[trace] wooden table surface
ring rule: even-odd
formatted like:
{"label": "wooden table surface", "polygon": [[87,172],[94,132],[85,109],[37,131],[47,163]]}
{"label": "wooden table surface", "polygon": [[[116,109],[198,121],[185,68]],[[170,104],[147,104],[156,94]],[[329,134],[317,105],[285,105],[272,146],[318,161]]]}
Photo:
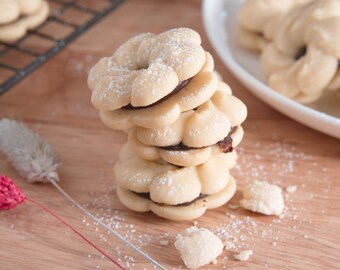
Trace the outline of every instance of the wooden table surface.
{"label": "wooden table surface", "polygon": [[[148,31],[158,33],[170,28],[184,26],[191,27],[201,33],[204,48],[214,55],[216,68],[233,90],[234,94],[243,100],[248,107],[249,115],[244,125],[245,137],[239,148],[238,166],[232,172],[238,182],[238,190],[232,201],[233,205],[239,202],[243,185],[251,180],[265,180],[280,185],[283,189],[287,207],[283,218],[261,216],[240,209],[232,210],[227,205],[208,212],[197,221],[197,226],[211,228],[224,240],[234,241],[236,248],[224,251],[215,265],[211,264],[204,269],[340,269],[340,141],[304,126],[286,117],[260,101],[235,79],[219,60],[208,41],[202,25],[200,4],[198,0],[183,1],[129,0],[26,79],[14,87],[0,99],[0,117],[13,117],[21,120],[44,137],[60,153],[63,164],[60,170],[61,186],[79,202],[170,270],[184,267],[173,244],[176,233],[190,226],[193,222],[171,222],[157,217],[150,213],[142,214],[133,213],[122,206],[116,196],[112,168],[119,151],[126,139],[123,133],[110,130],[100,122],[97,111],[92,107],[86,81],[88,70],[100,57],[110,55],[119,45],[133,35]],[[26,269],[115,269],[111,263],[82,241],[62,224],[30,203],[27,202],[13,210],[0,213],[0,266],[1,270]],[[46,205],[75,226],[115,258],[119,258],[128,269],[153,269],[152,265],[82,214],[67,201],[50,185],[35,185],[26,183],[12,168],[4,158],[0,155],[0,173],[12,177],[28,196]],[[234,261],[232,254],[246,249],[251,249],[255,252],[248,262]],[[296,192],[290,194],[284,190],[290,185],[298,186]],[[169,240],[169,246],[160,246],[161,239]]]}

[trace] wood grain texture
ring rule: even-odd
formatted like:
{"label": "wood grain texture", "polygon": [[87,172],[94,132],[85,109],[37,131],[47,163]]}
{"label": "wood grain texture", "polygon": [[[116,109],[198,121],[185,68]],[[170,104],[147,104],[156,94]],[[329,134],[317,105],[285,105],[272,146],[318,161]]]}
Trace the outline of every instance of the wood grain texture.
{"label": "wood grain texture", "polygon": [[[126,140],[126,135],[108,129],[100,122],[97,111],[90,104],[90,92],[86,86],[87,71],[100,57],[109,55],[124,41],[135,34],[149,31],[157,33],[173,27],[185,26],[194,28],[202,35],[204,47],[214,55],[216,68],[233,90],[234,94],[243,100],[248,107],[249,115],[244,127],[246,135],[239,149],[239,165],[232,171],[238,182],[238,192],[231,202],[236,205],[241,197],[242,185],[253,180],[265,180],[279,184],[284,189],[290,185],[297,185],[297,192],[290,194],[284,191],[287,207],[284,218],[266,217],[239,210],[230,210],[227,205],[207,213],[197,221],[198,225],[212,229],[222,237],[236,243],[236,248],[223,253],[216,265],[208,265],[206,269],[338,269],[340,265],[340,141],[312,130],[282,115],[263,103],[247,91],[222,64],[208,42],[201,21],[200,1],[146,0],[131,0],[126,3],[14,88],[0,99],[0,117],[12,117],[19,119],[42,135],[60,153],[63,163],[60,172],[62,187],[76,199],[99,217],[113,226],[121,233],[169,269],[178,269],[182,263],[173,245],[175,234],[189,226],[194,222],[169,222],[148,213],[138,214],[125,209],[116,198],[112,168],[121,147]],[[28,202],[11,211],[0,213],[0,270],[27,269],[43,270],[48,269],[114,269],[113,265],[52,217]],[[0,158],[0,173],[12,177],[27,195],[45,204],[71,223],[114,257],[119,258],[131,269],[154,269],[151,265],[111,235],[83,216],[83,214],[73,207],[50,185],[30,185],[18,176],[1,155]],[[236,262],[231,254],[245,249],[254,249],[254,254],[248,262]],[[161,246],[160,241],[164,233],[170,233],[168,246]]]}

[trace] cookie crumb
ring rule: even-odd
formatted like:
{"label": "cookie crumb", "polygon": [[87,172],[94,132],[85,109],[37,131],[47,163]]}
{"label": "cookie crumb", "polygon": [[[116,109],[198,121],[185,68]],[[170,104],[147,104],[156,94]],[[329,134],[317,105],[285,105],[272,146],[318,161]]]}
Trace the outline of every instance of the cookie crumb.
{"label": "cookie crumb", "polygon": [[190,269],[195,269],[199,267],[203,266],[212,262],[222,253],[223,249],[223,245],[221,240],[214,233],[207,229],[203,228],[198,228],[194,226],[189,228],[188,228],[176,236],[175,247],[180,253],[180,255],[186,267]]}
{"label": "cookie crumb", "polygon": [[229,241],[226,241],[222,244],[224,244],[225,249],[229,250],[230,249],[235,248],[235,244],[233,242]]}
{"label": "cookie crumb", "polygon": [[194,226],[197,226],[198,224],[197,220],[196,222],[195,220],[193,223]]}
{"label": "cookie crumb", "polygon": [[160,240],[160,245],[163,246],[168,246],[169,242],[168,240],[164,239],[162,240]]}
{"label": "cookie crumb", "polygon": [[251,256],[253,255],[253,251],[251,250],[245,250],[237,254],[235,254],[233,255],[236,260],[241,261],[247,261],[250,257]]}
{"label": "cookie crumb", "polygon": [[232,210],[236,210],[240,208],[241,207],[237,204],[228,204],[228,208]]}
{"label": "cookie crumb", "polygon": [[295,185],[291,185],[287,187],[286,190],[288,193],[292,193],[296,192],[297,188],[297,186]]}
{"label": "cookie crumb", "polygon": [[236,218],[234,217],[236,216],[227,212],[225,214],[232,219]]}
{"label": "cookie crumb", "polygon": [[243,195],[244,198],[240,201],[241,206],[246,209],[251,211],[260,213],[266,215],[280,215],[284,208],[284,201],[282,196],[282,192],[281,188],[277,186],[264,181],[253,181],[244,188]]}

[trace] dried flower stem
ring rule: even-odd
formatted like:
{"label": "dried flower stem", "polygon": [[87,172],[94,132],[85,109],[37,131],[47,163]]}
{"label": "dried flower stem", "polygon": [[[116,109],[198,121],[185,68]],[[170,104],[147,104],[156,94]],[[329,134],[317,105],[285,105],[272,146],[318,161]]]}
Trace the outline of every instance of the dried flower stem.
{"label": "dried flower stem", "polygon": [[29,201],[50,214],[61,222],[74,232],[77,235],[107,258],[120,268],[120,269],[124,270],[126,269],[115,260],[93,243],[87,238],[78,231],[72,226],[47,207],[41,204],[33,199],[26,197],[20,188],[16,186],[12,179],[7,176],[0,176],[0,211],[5,210],[9,210],[14,208],[25,201]]}
{"label": "dried flower stem", "polygon": [[26,201],[29,201],[33,203],[42,209],[50,214],[61,222],[74,232],[77,235],[90,245],[99,252],[116,265],[121,269],[123,270],[127,270],[122,265],[104,251],[93,243],[86,237],[79,232],[71,225],[64,220],[48,208],[33,199],[26,197]]}
{"label": "dried flower stem", "polygon": [[54,180],[50,180],[51,184],[55,187],[73,204],[95,221],[104,227],[108,230],[127,245],[128,246],[133,249],[146,259],[158,267],[163,270],[166,270],[166,268],[153,259],[138,248],[130,242],[128,241],[122,236],[117,232],[115,231],[109,226],[104,223],[84,208],[79,204],[61,188]]}
{"label": "dried flower stem", "polygon": [[131,243],[122,236],[89,212],[79,204],[60,187],[57,183],[59,180],[57,169],[61,164],[59,155],[53,148],[52,146],[45,141],[37,134],[22,124],[14,120],[8,119],[2,119],[0,122],[0,150],[20,175],[30,183],[38,182],[51,183],[60,192],[73,204],[90,217],[108,230],[128,246],[137,252],[146,259],[162,270],[166,270],[167,269]]}

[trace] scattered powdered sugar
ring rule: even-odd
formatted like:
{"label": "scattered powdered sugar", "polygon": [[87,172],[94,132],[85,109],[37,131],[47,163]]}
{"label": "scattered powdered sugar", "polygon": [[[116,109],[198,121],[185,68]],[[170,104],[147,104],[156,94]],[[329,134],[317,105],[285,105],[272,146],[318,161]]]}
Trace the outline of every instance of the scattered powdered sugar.
{"label": "scattered powdered sugar", "polygon": [[[264,180],[280,186],[286,186],[285,191],[288,192],[283,194],[285,205],[283,212],[277,217],[267,218],[265,222],[261,219],[259,215],[253,214],[246,218],[238,213],[244,214],[244,210],[240,209],[233,209],[233,204],[237,205],[238,201],[234,199],[228,204],[228,208],[233,211],[228,214],[230,221],[218,226],[216,230],[223,241],[235,243],[235,247],[230,249],[237,251],[244,249],[256,249],[257,241],[261,247],[270,244],[271,248],[278,251],[282,250],[287,245],[286,243],[302,238],[307,239],[308,235],[302,233],[312,222],[309,215],[306,215],[310,210],[309,206],[294,198],[298,195],[293,194],[298,189],[303,189],[306,195],[313,198],[317,195],[310,192],[310,185],[314,184],[311,180],[314,170],[326,172],[327,168],[319,168],[321,163],[312,156],[305,153],[296,147],[286,143],[277,142],[273,143],[268,142],[264,143],[257,142],[250,147],[238,147],[237,149],[239,158],[236,167],[232,173],[238,181],[239,190],[243,190],[244,186],[255,180]],[[328,193],[331,185],[330,181],[326,174],[322,174],[323,187],[320,187],[320,191]],[[320,210],[323,214],[327,212],[326,208]],[[304,165],[302,173],[300,164],[303,162]],[[248,221],[252,220],[253,224]]]}
{"label": "scattered powdered sugar", "polygon": [[251,256],[253,255],[253,251],[251,250],[245,250],[237,254],[234,254],[233,256],[236,260],[241,261],[247,261],[250,257]]}
{"label": "scattered powdered sugar", "polygon": [[[271,181],[278,185],[282,184],[280,178],[284,178],[290,174],[296,176],[296,164],[300,161],[312,161],[312,156],[308,155],[301,151],[297,150],[295,146],[279,142],[263,144],[258,142],[252,145],[252,152],[245,154],[245,148],[242,146],[237,147],[239,158],[238,164],[235,166],[236,171],[245,183],[252,181],[259,178],[265,181]],[[270,177],[268,173],[270,171],[275,171],[275,178]],[[271,162],[261,162],[268,157],[274,160]],[[266,153],[265,157],[259,153]],[[311,173],[311,171],[307,171],[307,175]],[[298,177],[304,178],[304,174]]]}
{"label": "scattered powdered sugar", "polygon": [[166,239],[164,240],[160,240],[160,245],[163,246],[168,246],[169,242],[170,241]]}
{"label": "scattered powdered sugar", "polygon": [[[309,161],[308,163],[311,168],[306,167],[306,174],[319,165],[311,157],[289,145],[283,143],[263,144],[258,143],[251,151],[238,147],[239,159],[237,167],[233,174],[238,181],[240,189],[246,184],[257,179],[263,179],[282,186],[286,186],[284,196],[286,206],[282,214],[278,217],[267,217],[271,219],[262,220],[257,214],[247,214],[238,204],[237,197],[224,208],[227,212],[225,217],[218,220],[210,229],[221,239],[225,249],[214,267],[221,269],[229,268],[227,261],[233,254],[248,250],[254,250],[257,255],[257,245],[272,249],[279,253],[285,243],[299,239],[308,240],[309,234],[302,231],[306,225],[311,223],[307,216],[299,215],[309,207],[303,204],[295,204],[295,194],[288,192],[288,185],[283,180],[290,176],[298,182],[292,182],[296,188],[303,189],[310,196],[316,196],[308,191],[309,182],[305,180],[303,175],[297,173],[299,166],[299,160]],[[106,180],[102,175],[95,184],[96,186],[91,205],[87,205],[97,217],[120,233],[143,251],[149,251],[152,258],[160,248],[165,254],[169,249],[173,250],[174,235],[164,234],[165,228],[156,226],[152,229],[135,225],[134,216],[130,211],[113,210],[118,204],[112,204],[115,193],[111,178]],[[143,269],[139,264],[146,263],[144,259],[129,250],[112,235],[104,230],[97,224],[84,217],[83,224],[94,229],[100,241],[109,253],[119,259],[128,269]],[[266,157],[261,156],[261,152],[269,152],[273,159],[278,159],[280,162],[263,162]],[[168,269],[186,269],[182,266],[175,266]],[[198,224],[205,226],[204,216]],[[151,264],[144,264],[146,269],[152,269]],[[263,263],[264,267],[270,268],[270,264]],[[95,251],[90,260],[94,260]],[[197,220],[192,223],[197,226]],[[162,258],[155,257],[162,262]],[[327,177],[324,181],[327,185]],[[323,171],[328,170],[324,167]]]}
{"label": "scattered powdered sugar", "polygon": [[297,186],[295,185],[291,185],[287,187],[286,190],[288,193],[295,193],[297,189]]}
{"label": "scattered powdered sugar", "polygon": [[173,179],[171,175],[166,175],[162,177],[159,177],[158,179],[158,183],[161,185],[171,187],[172,185]]}
{"label": "scattered powdered sugar", "polygon": [[249,245],[245,241],[250,237],[255,237],[259,234],[257,221],[248,216],[239,218],[229,213],[225,213],[230,219],[230,221],[217,226],[213,230],[216,235],[225,243],[227,249],[237,249],[246,247]]}
{"label": "scattered powdered sugar", "polygon": [[240,205],[236,204],[234,204],[228,203],[228,208],[232,210],[236,210],[240,208]]}
{"label": "scattered powdered sugar", "polygon": [[87,54],[84,56],[82,55],[78,57],[74,56],[70,58],[68,58],[68,62],[66,65],[66,69],[69,75],[74,78],[87,76],[89,73],[93,65],[98,61],[98,57],[92,54]]}
{"label": "scattered powdered sugar", "polygon": [[[115,194],[114,186],[107,184],[109,182],[113,183],[111,179],[104,179],[104,175],[100,175],[98,184],[96,182],[96,192],[91,192],[92,197],[94,198],[91,204],[84,204],[83,206],[91,210],[97,217],[100,220],[122,235],[125,238],[137,247],[142,249],[147,246],[152,242],[160,247],[160,241],[165,241],[169,238],[169,233],[156,235],[152,234],[152,232],[148,233],[143,232],[133,224],[127,220],[127,215],[122,211],[114,210],[112,206],[112,198]],[[98,237],[99,241],[101,242],[101,246],[109,248],[106,252],[110,254],[129,269],[136,268],[136,262],[146,261],[136,253],[129,249],[126,249],[123,243],[97,223],[85,216],[82,221],[84,225],[93,229]],[[102,255],[101,259],[106,261],[106,258]],[[109,185],[111,188],[107,188]]]}
{"label": "scattered powdered sugar", "polygon": [[162,129],[154,131],[156,132],[154,133],[150,133],[150,137],[152,138],[156,136],[161,139],[164,138],[166,138],[171,137],[176,135],[174,130],[170,127],[167,126]]}
{"label": "scattered powdered sugar", "polygon": [[227,250],[235,248],[235,246],[234,242],[230,241],[224,241],[223,244],[226,250],[227,248]]}

